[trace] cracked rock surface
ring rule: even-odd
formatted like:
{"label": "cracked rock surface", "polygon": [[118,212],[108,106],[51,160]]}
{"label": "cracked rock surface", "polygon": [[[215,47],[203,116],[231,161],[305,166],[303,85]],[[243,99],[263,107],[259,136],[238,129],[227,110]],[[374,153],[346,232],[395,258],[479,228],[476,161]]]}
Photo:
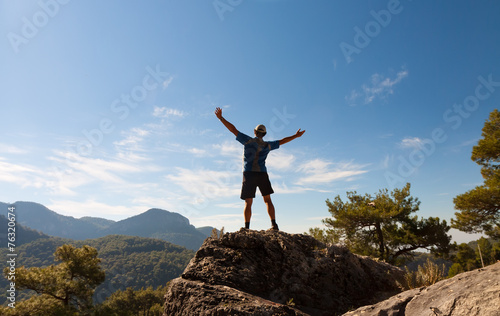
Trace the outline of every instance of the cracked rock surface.
{"label": "cracked rock surface", "polygon": [[373,316],[377,315],[398,316],[471,316],[500,316],[500,262],[487,267],[460,274],[452,278],[441,281],[431,286],[412,290],[401,293],[375,305],[367,306],[362,307],[354,311],[344,314],[344,316]]}
{"label": "cracked rock surface", "polygon": [[399,292],[396,282],[403,274],[402,270],[383,262],[378,262],[366,257],[354,255],[344,248],[336,246],[328,247],[311,236],[272,231],[256,231],[243,229],[234,233],[227,233],[219,238],[207,238],[203,244],[180,277],[172,281],[165,297],[164,315],[340,315],[351,309],[381,301]]}

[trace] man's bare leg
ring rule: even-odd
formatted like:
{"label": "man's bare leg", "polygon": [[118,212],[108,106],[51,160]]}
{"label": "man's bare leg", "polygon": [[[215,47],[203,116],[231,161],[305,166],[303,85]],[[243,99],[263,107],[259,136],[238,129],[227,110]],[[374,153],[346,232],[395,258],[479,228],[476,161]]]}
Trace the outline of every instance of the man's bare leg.
{"label": "man's bare leg", "polygon": [[275,217],[275,209],[271,199],[271,196],[269,195],[265,195],[267,196],[263,196],[265,204],[266,204],[268,213],[271,220],[272,226],[273,229],[278,230],[278,225],[276,224]]}
{"label": "man's bare leg", "polygon": [[253,198],[249,198],[245,199],[244,213],[245,227],[245,228],[249,229],[250,221],[252,213],[251,209],[253,201]]}

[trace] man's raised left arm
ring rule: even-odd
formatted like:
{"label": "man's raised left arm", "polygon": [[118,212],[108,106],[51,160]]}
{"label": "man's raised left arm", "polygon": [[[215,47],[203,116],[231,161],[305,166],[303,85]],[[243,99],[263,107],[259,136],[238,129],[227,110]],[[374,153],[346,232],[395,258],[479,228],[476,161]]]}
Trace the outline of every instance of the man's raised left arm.
{"label": "man's raised left arm", "polygon": [[301,131],[301,129],[300,129],[293,135],[288,137],[282,138],[284,139],[279,140],[279,144],[280,146],[293,140],[297,138],[302,136],[305,132],[305,130]]}

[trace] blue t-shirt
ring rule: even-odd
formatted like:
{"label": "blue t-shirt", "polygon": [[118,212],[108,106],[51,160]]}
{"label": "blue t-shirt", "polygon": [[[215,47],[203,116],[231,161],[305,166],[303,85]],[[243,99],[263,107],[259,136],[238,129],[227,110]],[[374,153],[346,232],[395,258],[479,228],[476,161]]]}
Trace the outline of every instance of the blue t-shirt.
{"label": "blue t-shirt", "polygon": [[244,147],[243,164],[243,171],[267,172],[265,161],[269,152],[272,150],[279,148],[279,141],[273,141],[267,142],[262,140],[257,137],[253,138],[243,133],[239,132],[236,138]]}

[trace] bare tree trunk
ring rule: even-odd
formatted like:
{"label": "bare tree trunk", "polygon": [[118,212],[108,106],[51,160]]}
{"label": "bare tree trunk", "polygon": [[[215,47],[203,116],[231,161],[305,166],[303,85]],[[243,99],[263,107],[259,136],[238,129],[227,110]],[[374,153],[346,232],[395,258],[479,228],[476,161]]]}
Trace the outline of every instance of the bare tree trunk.
{"label": "bare tree trunk", "polygon": [[385,253],[384,240],[382,230],[379,222],[375,224],[376,231],[377,237],[378,235],[379,250],[380,254],[380,258],[383,259],[385,258]]}

